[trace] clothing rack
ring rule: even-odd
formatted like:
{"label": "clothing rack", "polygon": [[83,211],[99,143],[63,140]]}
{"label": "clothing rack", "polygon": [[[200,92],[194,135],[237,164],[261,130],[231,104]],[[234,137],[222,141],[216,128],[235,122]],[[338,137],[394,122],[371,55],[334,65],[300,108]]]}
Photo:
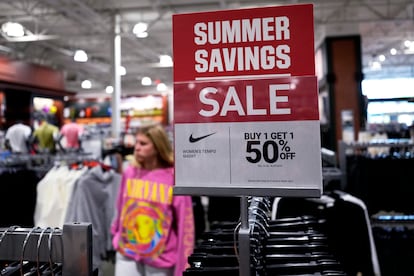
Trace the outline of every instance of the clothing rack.
{"label": "clothing rack", "polygon": [[382,141],[368,142],[350,142],[352,143],[341,141],[338,142],[338,158],[340,171],[342,172],[341,183],[341,187],[345,188],[347,184],[347,161],[346,157],[350,154],[365,154],[368,148],[377,147],[387,148],[389,149],[394,148],[403,149],[407,148],[411,149],[414,148],[414,144],[411,140],[407,139],[386,139]]}
{"label": "clothing rack", "polygon": [[331,189],[330,185],[333,181],[336,183],[341,183],[341,180],[343,173],[338,166],[337,156],[335,152],[325,148],[321,148],[322,170],[323,186],[324,190],[326,188]]}
{"label": "clothing rack", "polygon": [[[312,252],[322,258],[318,258],[318,263],[323,265],[307,276],[319,271],[322,275],[329,270],[333,273],[325,275],[381,275],[378,266],[376,250],[371,234],[370,223],[365,204],[360,200],[350,194],[337,190],[324,193],[320,198],[275,198],[270,225],[271,236],[268,240],[267,248],[272,247],[266,261],[268,275],[279,275],[288,268],[290,272],[297,269],[295,262],[285,261],[283,269],[279,271],[278,263],[272,265],[273,260],[278,260],[271,255],[279,254],[278,245],[290,245],[291,249],[283,248],[282,253],[292,252],[299,253]],[[303,243],[293,242],[298,235],[309,240]],[[311,268],[311,262],[306,262],[302,255],[303,267]],[[291,232],[286,240],[282,240],[287,228]],[[300,250],[295,246],[299,244],[305,247]]]}
{"label": "clothing rack", "polygon": [[52,263],[62,263],[62,276],[92,276],[92,223],[71,223],[63,225],[63,229],[57,228],[22,228],[18,227],[0,228],[0,260],[11,261],[21,261]]}
{"label": "clothing rack", "polygon": [[195,248],[193,253],[188,257],[189,267],[184,272],[183,276],[210,275],[244,276],[287,275],[325,275],[329,272],[333,275],[342,276],[346,275],[339,260],[335,258],[329,246],[327,234],[322,231],[326,225],[324,221],[314,216],[307,215],[303,216],[291,216],[270,220],[272,198],[248,197],[241,197],[241,203],[242,213],[240,221],[218,222],[210,225],[210,231],[204,232],[201,240]]}
{"label": "clothing rack", "polygon": [[202,241],[198,243],[194,251],[188,258],[190,267],[185,270],[183,275],[193,275],[201,273],[224,273],[229,276],[235,275],[239,276],[264,275],[265,264],[264,257],[264,249],[268,235],[268,223],[270,208],[270,199],[257,197],[241,197],[241,217],[239,221],[217,222],[211,225],[211,230],[202,234]]}
{"label": "clothing rack", "polygon": [[94,158],[91,153],[85,152],[76,152],[68,151],[64,153],[58,153],[54,155],[52,161],[53,159],[54,164],[62,163],[71,164],[69,163],[81,162],[87,160],[97,160],[97,158]]}
{"label": "clothing rack", "polygon": [[51,163],[52,155],[48,153],[39,153],[35,154],[27,153],[10,153],[9,155],[5,156],[6,157],[0,160],[0,165],[5,167],[12,166],[27,166],[27,167],[31,166],[35,164],[42,165],[46,165]]}
{"label": "clothing rack", "polygon": [[[255,241],[263,244],[256,244],[256,248],[262,247],[264,243],[262,240],[254,239],[254,235],[258,229],[266,234],[268,230],[267,225],[268,216],[270,209],[270,201],[268,198],[256,197],[241,197],[241,211],[240,228],[238,233],[239,243],[239,250],[240,254],[239,259],[239,276],[249,276],[251,273],[251,263],[256,270],[263,266],[262,262],[263,256],[261,250],[251,250],[251,247]],[[268,235],[258,235],[265,239]]]}

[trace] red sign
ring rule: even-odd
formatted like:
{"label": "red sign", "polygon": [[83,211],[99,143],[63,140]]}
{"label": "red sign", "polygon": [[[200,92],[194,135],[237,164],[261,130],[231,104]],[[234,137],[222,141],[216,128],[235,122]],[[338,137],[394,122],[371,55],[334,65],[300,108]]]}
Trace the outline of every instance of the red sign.
{"label": "red sign", "polygon": [[314,54],[313,4],[296,5],[219,11],[173,15],[173,37],[174,71],[174,82],[201,80],[224,79],[228,80],[233,77],[246,78],[253,76],[265,78],[315,75]]}
{"label": "red sign", "polygon": [[317,90],[317,82],[315,76],[305,76],[301,77],[281,78],[254,80],[243,80],[223,81],[187,82],[175,83],[174,88],[174,109],[175,107],[174,120],[175,123],[203,123],[222,122],[279,121],[297,121],[318,120],[318,99],[315,95]]}

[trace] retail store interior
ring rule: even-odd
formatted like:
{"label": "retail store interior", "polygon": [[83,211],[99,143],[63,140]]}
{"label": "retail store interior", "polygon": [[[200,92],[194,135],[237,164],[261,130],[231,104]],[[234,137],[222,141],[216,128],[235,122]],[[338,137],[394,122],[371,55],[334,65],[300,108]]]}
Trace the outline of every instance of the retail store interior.
{"label": "retail store interior", "polygon": [[[75,177],[63,171],[77,163],[89,168],[99,166],[120,176],[134,152],[135,132],[146,125],[162,124],[174,146],[174,94],[176,58],[173,47],[173,16],[187,14],[312,4],[313,14],[315,76],[317,81],[322,187],[321,197],[273,196],[192,194],[196,240],[194,252],[188,258],[187,276],[214,271],[221,275],[298,275],[413,276],[414,268],[410,263],[414,255],[414,209],[411,170],[414,166],[414,2],[410,0],[282,0],[278,1],[228,0],[105,0],[0,0],[0,168],[3,199],[0,203],[0,269],[11,268],[10,257],[19,263],[15,273],[20,273],[25,253],[39,272],[39,260],[50,269],[53,261],[67,275],[90,275],[113,276],[115,257],[111,245],[109,227],[102,233],[93,233],[109,244],[97,257],[91,250],[96,247],[89,221],[82,221],[80,226],[66,225],[63,209],[70,208],[70,196],[57,202],[53,201],[61,191],[57,187],[55,194],[41,195],[36,187],[48,180],[62,186]],[[65,124],[75,123],[83,129],[79,146],[73,150],[64,137],[55,137],[53,149],[42,150],[31,134],[27,136],[27,150],[13,151],[6,135],[13,125],[22,124],[29,126],[32,135],[45,121],[61,130]],[[59,210],[52,224],[38,219],[39,195],[50,200],[50,211]],[[250,235],[237,237],[244,209],[248,210]],[[69,268],[72,262],[86,262],[91,273],[85,274]],[[46,230],[32,235],[38,242],[28,238],[37,226]],[[72,245],[70,239],[74,234],[83,237]],[[95,259],[85,258],[83,249]],[[62,252],[50,247],[53,241]]]}

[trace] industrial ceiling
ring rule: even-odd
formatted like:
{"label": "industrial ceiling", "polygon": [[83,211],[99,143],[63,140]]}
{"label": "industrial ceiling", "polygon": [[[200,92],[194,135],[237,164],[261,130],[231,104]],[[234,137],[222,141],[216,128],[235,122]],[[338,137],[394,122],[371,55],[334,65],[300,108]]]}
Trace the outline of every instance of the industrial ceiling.
{"label": "industrial ceiling", "polygon": [[[51,67],[64,72],[66,89],[80,94],[93,92],[98,93],[105,93],[105,87],[112,84],[112,78],[114,20],[118,17],[120,24],[121,50],[121,63],[127,74],[121,77],[121,94],[137,94],[155,91],[155,84],[161,82],[171,87],[173,79],[173,68],[159,65],[159,56],[165,54],[172,55],[172,14],[281,5],[313,3],[314,7],[315,47],[318,47],[325,37],[360,34],[361,38],[363,73],[365,79],[379,78],[414,77],[414,52],[402,44],[407,40],[414,40],[414,0],[317,0],[313,1],[285,0],[278,1],[254,0],[133,0],[0,0],[0,24],[10,21],[21,23],[28,31],[25,37],[12,39],[2,34],[0,38],[0,55],[5,55],[11,58]],[[148,38],[137,38],[132,32],[133,26],[140,21],[148,23]],[[88,61],[81,63],[73,61],[73,55],[76,49],[83,49],[88,55]],[[153,81],[153,85],[145,87],[140,84],[143,76],[149,76]],[[373,62],[378,61],[379,56],[384,54],[381,69],[372,69]],[[93,86],[87,90],[81,88],[81,82],[88,78]],[[390,48],[396,49],[396,54],[390,55]]]}

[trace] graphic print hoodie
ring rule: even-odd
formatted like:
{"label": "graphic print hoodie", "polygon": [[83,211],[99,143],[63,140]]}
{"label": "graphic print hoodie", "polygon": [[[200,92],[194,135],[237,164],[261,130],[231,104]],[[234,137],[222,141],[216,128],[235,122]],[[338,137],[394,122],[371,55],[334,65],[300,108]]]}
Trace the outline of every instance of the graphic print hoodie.
{"label": "graphic print hoodie", "polygon": [[194,244],[194,223],[191,196],[173,196],[174,175],[173,168],[166,168],[151,170],[142,169],[131,165],[126,168],[123,174],[117,200],[117,215],[111,227],[114,248],[123,255],[132,259],[154,267],[166,268],[175,266],[175,276],[182,275],[188,263],[187,258],[193,252]]}

